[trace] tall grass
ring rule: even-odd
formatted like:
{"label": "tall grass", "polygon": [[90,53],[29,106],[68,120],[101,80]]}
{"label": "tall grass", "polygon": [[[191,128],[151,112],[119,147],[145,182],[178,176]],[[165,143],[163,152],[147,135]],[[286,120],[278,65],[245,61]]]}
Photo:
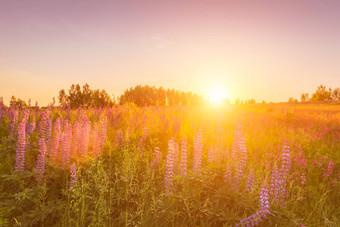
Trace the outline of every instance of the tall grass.
{"label": "tall grass", "polygon": [[332,105],[314,105],[263,104],[236,106],[212,110],[207,107],[152,107],[138,108],[133,105],[116,106],[111,108],[70,110],[53,107],[25,109],[17,106],[7,107],[1,105],[0,148],[0,226],[236,226],[340,226],[340,220],[340,140],[340,107]]}

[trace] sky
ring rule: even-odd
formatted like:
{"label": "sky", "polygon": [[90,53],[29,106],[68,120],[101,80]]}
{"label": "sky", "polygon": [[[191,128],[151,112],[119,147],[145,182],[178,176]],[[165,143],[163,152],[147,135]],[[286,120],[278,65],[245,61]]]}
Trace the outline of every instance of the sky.
{"label": "sky", "polygon": [[287,101],[289,97],[300,98],[301,94],[307,92],[312,93],[321,84],[334,88],[340,86],[340,1],[289,0],[281,1],[258,1],[176,0],[167,1],[133,0],[108,1],[78,0],[39,1],[31,0],[0,0],[0,94],[7,103],[12,95],[25,100],[38,101],[40,105],[46,105],[51,102],[53,97],[57,97],[60,89],[69,89],[72,84],[89,84],[92,89],[104,89],[111,95],[119,96],[124,90],[139,84],[190,91],[206,96],[208,92],[216,87],[221,87],[227,91],[230,100],[254,98],[259,101]]}

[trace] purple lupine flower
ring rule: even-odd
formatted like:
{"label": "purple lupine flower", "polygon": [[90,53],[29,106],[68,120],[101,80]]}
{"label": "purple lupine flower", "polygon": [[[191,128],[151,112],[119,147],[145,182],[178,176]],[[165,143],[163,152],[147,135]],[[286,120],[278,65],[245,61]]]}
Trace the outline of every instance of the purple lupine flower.
{"label": "purple lupine flower", "polygon": [[92,138],[91,136],[92,140],[92,157],[94,158],[98,157],[98,155],[100,151],[100,135],[98,131],[98,126],[96,123],[95,125],[92,131],[91,130]]}
{"label": "purple lupine flower", "polygon": [[29,134],[32,134],[34,131],[36,127],[36,122],[34,121],[30,123],[29,132]]}
{"label": "purple lupine flower", "polygon": [[63,166],[66,167],[67,167],[70,161],[71,142],[72,140],[72,125],[67,125],[63,134],[62,135],[62,141],[61,145],[62,145],[61,153],[62,157],[61,161]]}
{"label": "purple lupine flower", "polygon": [[45,132],[45,139],[46,145],[49,149],[50,147],[51,140],[52,124],[52,119],[48,117],[46,117]]}
{"label": "purple lupine flower", "polygon": [[236,189],[238,189],[240,185],[240,183],[243,177],[244,171],[246,167],[247,159],[247,153],[245,144],[245,140],[243,137],[239,139],[238,148],[238,154],[237,165],[235,169],[235,174],[233,182],[233,187]]}
{"label": "purple lupine flower", "polygon": [[275,163],[273,167],[272,174],[271,178],[270,189],[269,193],[273,200],[274,201],[278,201],[279,197],[280,189],[280,176],[276,163]]}
{"label": "purple lupine flower", "polygon": [[175,150],[174,145],[174,140],[173,138],[169,140],[168,147],[168,154],[166,158],[166,162],[165,179],[165,194],[167,195],[171,193],[173,186],[173,178],[174,172],[173,174],[174,154]]}
{"label": "purple lupine flower", "polygon": [[262,213],[262,216],[267,219],[266,214],[270,214],[269,197],[269,192],[268,187],[266,181],[265,181],[261,188],[260,193],[260,205]]}
{"label": "purple lupine flower", "polygon": [[77,180],[77,172],[76,165],[74,162],[70,167],[70,176],[71,174],[70,179],[69,190],[73,190],[76,184]]}
{"label": "purple lupine flower", "polygon": [[116,135],[116,139],[117,143],[121,145],[121,143],[125,142],[124,141],[123,134],[123,132],[121,128],[117,133]]}
{"label": "purple lupine flower", "polygon": [[177,142],[173,142],[174,148],[174,159],[173,166],[174,164],[173,171],[174,169],[174,174],[177,174],[179,171],[179,144]]}
{"label": "purple lupine flower", "polygon": [[137,146],[138,146],[139,153],[140,151],[142,154],[143,150],[143,144],[146,139],[147,139],[148,135],[148,128],[146,127],[143,128],[143,133],[142,137],[140,137],[139,141]]}
{"label": "purple lupine flower", "polygon": [[54,162],[58,160],[59,151],[61,135],[61,119],[59,118],[57,118],[54,124],[54,129],[52,145],[50,155],[51,160]]}
{"label": "purple lupine flower", "polygon": [[160,151],[159,147],[155,147],[153,159],[151,161],[151,168],[155,169],[158,168],[158,167],[160,164],[162,160],[162,155]]}
{"label": "purple lupine flower", "polygon": [[20,172],[24,171],[25,154],[26,142],[26,134],[25,129],[26,123],[24,119],[20,122],[18,126],[18,133],[17,142],[16,155],[15,172]]}
{"label": "purple lupine flower", "polygon": [[76,155],[78,151],[80,138],[80,125],[78,121],[76,121],[75,123],[74,121],[73,128],[72,145],[72,154]]}
{"label": "purple lupine flower", "polygon": [[38,125],[38,133],[39,137],[44,137],[45,135],[46,120],[47,116],[47,110],[43,112],[42,113],[40,116],[40,117]]}
{"label": "purple lupine flower", "polygon": [[279,172],[280,186],[280,199],[282,203],[281,202],[282,207],[284,205],[284,201],[286,194],[286,185],[290,169],[291,169],[291,162],[290,147],[288,146],[283,146],[282,155],[282,160],[281,167]]}
{"label": "purple lupine flower", "polygon": [[18,121],[18,113],[16,109],[15,110],[15,105],[13,102],[10,109],[9,117],[10,119],[10,124],[9,131],[10,135],[15,136],[16,134],[17,125]]}
{"label": "purple lupine flower", "polygon": [[100,122],[100,149],[103,149],[103,147],[106,141],[107,127],[107,120],[106,116],[102,115],[100,117],[99,123]]}
{"label": "purple lupine flower", "polygon": [[89,138],[91,127],[90,123],[87,119],[83,119],[82,127],[81,132],[81,140],[80,147],[81,155],[82,157],[86,157],[88,152]]}
{"label": "purple lupine flower", "polygon": [[215,149],[211,148],[208,150],[208,159],[209,163],[214,163],[214,162],[216,159],[216,153],[217,153]]}
{"label": "purple lupine flower", "polygon": [[203,151],[203,138],[202,131],[200,128],[197,134],[194,139],[194,157],[193,170],[195,174],[201,174],[201,166]]}
{"label": "purple lupine flower", "polygon": [[182,177],[186,177],[187,175],[187,144],[186,140],[183,140],[181,144],[181,151],[180,168],[180,174]]}
{"label": "purple lupine flower", "polygon": [[257,212],[256,213],[245,218],[235,225],[238,226],[256,226],[264,219],[266,219],[268,214],[270,214],[270,210],[268,194],[268,187],[266,181],[265,179],[265,181],[261,188],[260,193],[260,198],[259,200],[261,209]]}
{"label": "purple lupine flower", "polygon": [[223,180],[227,183],[231,184],[232,182],[232,168],[230,164],[229,166],[229,162],[226,168],[225,176],[225,180]]}
{"label": "purple lupine flower", "polygon": [[36,173],[36,177],[38,182],[42,182],[45,170],[45,158],[47,149],[45,141],[45,138],[39,138],[38,142],[39,148],[39,153],[37,158]]}
{"label": "purple lupine flower", "polygon": [[2,122],[2,119],[4,113],[4,110],[3,97],[0,97],[0,126]]}
{"label": "purple lupine flower", "polygon": [[248,177],[246,188],[246,191],[250,192],[248,193],[253,193],[254,188],[253,188],[255,180],[255,175],[254,170],[252,167],[249,172]]}

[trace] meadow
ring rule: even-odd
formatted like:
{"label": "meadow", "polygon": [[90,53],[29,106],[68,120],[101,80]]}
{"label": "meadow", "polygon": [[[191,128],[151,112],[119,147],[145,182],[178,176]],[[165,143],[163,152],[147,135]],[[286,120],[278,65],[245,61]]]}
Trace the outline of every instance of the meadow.
{"label": "meadow", "polygon": [[15,105],[8,107],[0,103],[0,226],[290,226],[340,226],[340,104],[327,103],[294,103],[231,105],[217,107],[211,106],[138,107],[132,104],[119,105],[105,108],[71,109],[52,106],[47,107]]}

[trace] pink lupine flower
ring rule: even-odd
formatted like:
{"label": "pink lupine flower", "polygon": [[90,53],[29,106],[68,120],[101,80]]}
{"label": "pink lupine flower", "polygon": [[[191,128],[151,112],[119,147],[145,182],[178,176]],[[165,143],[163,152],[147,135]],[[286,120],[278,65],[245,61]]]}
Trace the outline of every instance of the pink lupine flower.
{"label": "pink lupine flower", "polygon": [[254,214],[242,220],[238,223],[237,222],[236,226],[254,226],[260,224],[258,223],[263,221],[262,220],[267,218],[267,215],[271,213],[270,210],[268,192],[268,187],[266,181],[265,181],[260,191],[260,210]]}
{"label": "pink lupine flower", "polygon": [[38,182],[41,182],[43,179],[44,174],[45,170],[45,158],[47,149],[45,141],[45,138],[39,138],[38,142],[39,146],[39,153],[37,158],[36,173],[36,177]]}
{"label": "pink lupine flower", "polygon": [[46,117],[45,130],[45,139],[47,147],[50,148],[51,139],[52,127],[52,119],[48,117]]}
{"label": "pink lupine flower", "polygon": [[9,114],[10,122],[9,131],[10,135],[15,136],[16,134],[17,125],[18,121],[18,113],[16,109],[15,111],[15,105],[13,104],[12,103]]}
{"label": "pink lupine flower", "polygon": [[104,143],[105,145],[107,130],[107,118],[103,115],[101,115],[100,118],[99,122],[100,122],[100,147],[102,150]]}
{"label": "pink lupine flower", "polygon": [[175,148],[174,147],[174,142],[173,138],[169,140],[168,147],[168,154],[166,158],[166,162],[165,179],[165,194],[171,194],[171,192],[173,188],[173,177],[174,173],[173,170]]}
{"label": "pink lupine flower", "polygon": [[154,154],[153,158],[151,162],[151,168],[155,169],[158,168],[158,167],[160,164],[162,160],[162,155],[160,151],[159,147],[155,147]]}
{"label": "pink lupine flower", "polygon": [[186,177],[187,175],[187,145],[186,140],[183,140],[181,144],[181,151],[180,168],[180,174],[182,177]]}
{"label": "pink lupine flower", "polygon": [[61,119],[59,118],[57,118],[54,124],[54,131],[53,136],[52,145],[50,153],[50,157],[53,162],[57,161],[59,153],[60,142],[61,138]]}
{"label": "pink lupine flower", "polygon": [[252,167],[249,172],[248,177],[246,188],[246,191],[250,192],[248,193],[253,193],[254,188],[253,188],[255,180],[255,175],[254,170]]}
{"label": "pink lupine flower", "polygon": [[20,122],[18,126],[18,133],[17,142],[16,155],[15,172],[20,172],[24,171],[25,154],[26,142],[26,134],[25,129],[26,123],[23,118],[23,121]]}
{"label": "pink lupine flower", "polygon": [[225,177],[224,183],[225,182],[231,184],[232,182],[232,169],[230,165],[229,166],[229,162],[226,168]]}
{"label": "pink lupine flower", "polygon": [[72,145],[71,153],[75,155],[77,154],[79,148],[80,136],[80,126],[79,121],[75,121],[77,122],[74,122],[73,127]]}
{"label": "pink lupine flower", "polygon": [[194,157],[193,170],[195,174],[199,175],[201,172],[201,166],[203,151],[203,138],[202,131],[200,128],[197,134],[194,139]]}
{"label": "pink lupine flower", "polygon": [[91,130],[92,138],[92,157],[94,158],[98,157],[98,155],[100,151],[100,136],[98,130],[98,126],[96,123],[95,125],[92,131]]}

